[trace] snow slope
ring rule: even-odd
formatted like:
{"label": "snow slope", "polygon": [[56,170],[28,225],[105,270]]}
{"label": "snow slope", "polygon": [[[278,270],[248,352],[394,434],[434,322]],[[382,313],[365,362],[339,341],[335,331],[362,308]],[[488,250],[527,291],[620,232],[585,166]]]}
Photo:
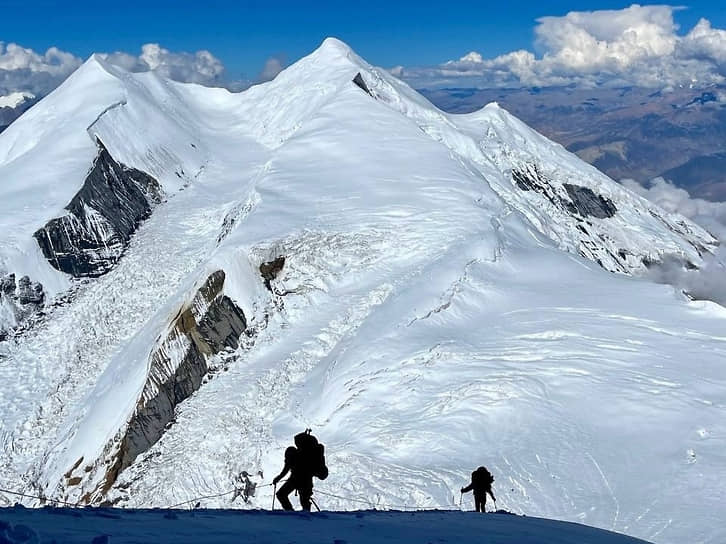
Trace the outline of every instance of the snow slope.
{"label": "snow slope", "polygon": [[[31,489],[52,498],[139,507],[162,506],[228,491],[243,470],[256,484],[269,483],[293,434],[311,426],[327,446],[331,477],[317,488],[346,498],[327,497],[327,508],[353,509],[359,500],[372,506],[451,507],[472,469],[483,463],[493,469],[500,505],[517,513],[578,521],[660,542],[720,542],[723,538],[726,419],[726,309],[713,303],[696,301],[637,277],[649,262],[671,253],[696,267],[717,242],[697,226],[637,197],[493,105],[468,116],[446,115],[384,71],[368,65],[341,42],[332,39],[269,82],[239,94],[170,82],[151,74],[128,74],[93,57],[67,82],[0,135],[2,268],[42,283],[56,305],[0,346],[1,487]],[[99,278],[75,280],[48,265],[32,234],[59,213],[81,188],[101,140],[117,162],[143,171],[157,179],[166,197],[136,229],[119,263]],[[259,266],[284,257],[284,264],[267,289]],[[268,507],[271,488],[261,488],[245,507]],[[229,340],[228,331],[241,311],[245,333]],[[229,496],[203,501],[206,507],[229,507]]]}
{"label": "snow slope", "polygon": [[90,542],[111,542],[115,544],[146,542],[183,544],[203,542],[211,544],[232,543],[248,541],[264,544],[296,542],[300,539],[312,543],[363,543],[370,544],[400,542],[453,542],[462,544],[486,541],[499,544],[636,544],[644,541],[575,524],[500,514],[480,515],[438,511],[413,513],[364,511],[347,513],[323,512],[310,515],[254,511],[243,513],[217,510],[188,512],[98,509],[82,511],[67,509],[28,510],[15,508],[0,510],[0,536],[11,544],[20,543],[41,544],[54,541],[70,544],[86,544]]}

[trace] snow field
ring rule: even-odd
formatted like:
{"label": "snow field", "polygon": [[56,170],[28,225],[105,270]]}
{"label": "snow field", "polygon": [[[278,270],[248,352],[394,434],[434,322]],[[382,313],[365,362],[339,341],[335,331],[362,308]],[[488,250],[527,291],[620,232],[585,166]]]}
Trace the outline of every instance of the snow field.
{"label": "snow field", "polygon": [[[178,411],[165,436],[123,473],[108,496],[129,507],[161,507],[232,490],[236,476],[244,469],[260,486],[248,505],[227,496],[202,501],[205,507],[268,508],[272,501],[271,477],[281,469],[282,453],[296,432],[311,426],[327,447],[331,478],[315,485],[323,508],[353,510],[361,505],[453,508],[472,469],[483,463],[492,468],[499,505],[517,513],[574,520],[660,542],[720,542],[723,538],[724,496],[726,311],[716,304],[689,301],[670,288],[606,271],[577,255],[579,241],[571,218],[514,187],[508,171],[536,160],[553,176],[592,187],[614,200],[623,216],[593,221],[596,230],[639,254],[677,251],[697,261],[694,246],[649,212],[656,210],[492,105],[470,116],[445,116],[396,79],[366,64],[341,43],[328,39],[319,50],[268,83],[237,94],[128,74],[89,63],[82,69],[109,84],[92,108],[99,121],[47,130],[70,130],[84,153],[93,149],[87,126],[128,164],[159,175],[169,198],[138,231],[117,269],[78,288],[73,300],[4,349],[0,363],[3,456],[0,483],[11,487],[33,485],[52,496],[79,500],[88,488],[63,486],[64,474],[83,456],[85,463],[103,462],[104,448],[123,428],[142,390],[150,353],[176,313],[210,272],[222,267],[227,275],[224,290],[245,312],[255,334],[236,352],[214,362],[215,373]],[[52,100],[42,102],[0,137],[0,167],[20,186],[27,167],[14,165],[48,156],[50,145],[22,147]],[[281,255],[287,261],[270,294],[254,267]],[[49,206],[17,217],[22,229],[48,215]],[[372,89],[375,99],[350,82],[359,71]],[[76,188],[69,183],[54,203],[63,206]],[[692,225],[694,241],[709,238]],[[64,171],[75,181],[79,163]]]}

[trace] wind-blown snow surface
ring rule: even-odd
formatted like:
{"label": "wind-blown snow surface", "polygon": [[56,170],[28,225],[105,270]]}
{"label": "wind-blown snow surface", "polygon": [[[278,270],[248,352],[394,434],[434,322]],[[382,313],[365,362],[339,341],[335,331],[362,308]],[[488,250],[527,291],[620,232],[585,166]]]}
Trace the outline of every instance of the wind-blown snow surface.
{"label": "wind-blown snow surface", "polygon": [[[260,484],[279,471],[283,452],[294,433],[311,426],[326,445],[331,477],[316,488],[347,498],[324,497],[326,508],[352,509],[361,505],[451,506],[472,469],[485,463],[493,470],[499,503],[511,511],[582,522],[660,542],[718,542],[724,539],[726,456],[726,309],[710,302],[692,302],[670,288],[633,277],[647,262],[671,253],[697,266],[716,241],[699,227],[634,195],[493,105],[466,116],[445,115],[382,70],[372,68],[336,39],[266,83],[239,94],[164,81],[153,74],[127,74],[92,58],[63,85],[0,135],[0,227],[3,233],[0,268],[42,282],[52,296],[72,286],[67,302],[0,347],[2,487],[21,488],[72,501],[106,499],[127,506],[164,506],[229,490],[242,470]],[[96,152],[97,137],[117,161],[155,176],[168,197],[138,229],[118,266],[98,279],[75,282],[46,263],[31,234],[59,213],[80,187]],[[163,348],[172,363],[182,357],[164,345],[175,319],[211,273],[225,271],[224,292],[244,313],[248,325],[239,349],[212,357],[210,374],[195,394],[180,404],[162,438],[114,480],[110,465],[146,385],[152,356]],[[256,267],[283,255],[285,266],[267,291]],[[272,488],[260,488],[244,507],[268,507]],[[588,202],[576,211],[567,184]],[[203,501],[209,507],[230,507],[227,496]],[[369,92],[351,82],[359,71]],[[600,217],[581,211],[602,203]]]}
{"label": "wind-blown snow surface", "polygon": [[95,542],[119,544],[145,542],[180,544],[224,544],[250,541],[260,544],[273,544],[303,541],[310,543],[368,544],[413,542],[525,544],[645,544],[641,540],[576,524],[502,514],[479,515],[437,511],[412,513],[359,511],[350,513],[324,512],[315,514],[253,511],[242,513],[214,510],[186,512],[104,509],[85,510],[61,509],[26,510],[27,509],[0,509],[0,534],[9,544],[59,542],[66,544],[85,544]]}

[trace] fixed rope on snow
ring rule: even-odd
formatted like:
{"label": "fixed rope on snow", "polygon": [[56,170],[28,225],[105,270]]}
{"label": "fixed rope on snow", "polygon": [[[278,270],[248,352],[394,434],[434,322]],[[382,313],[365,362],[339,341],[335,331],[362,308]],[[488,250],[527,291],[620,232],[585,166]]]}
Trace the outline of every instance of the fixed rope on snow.
{"label": "fixed rope on snow", "polygon": [[72,507],[78,507],[81,506],[77,503],[71,503],[66,501],[60,500],[51,499],[35,495],[28,494],[4,489],[0,488],[0,493],[4,493],[17,496],[26,498],[30,498],[52,503],[64,505]]}

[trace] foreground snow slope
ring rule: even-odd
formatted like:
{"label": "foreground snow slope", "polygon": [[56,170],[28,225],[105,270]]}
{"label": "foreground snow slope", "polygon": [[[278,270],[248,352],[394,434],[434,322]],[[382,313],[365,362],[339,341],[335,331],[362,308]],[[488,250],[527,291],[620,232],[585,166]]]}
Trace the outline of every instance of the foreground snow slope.
{"label": "foreground snow slope", "polygon": [[361,511],[348,513],[326,512],[311,514],[293,514],[281,512],[201,510],[190,512],[176,512],[153,510],[121,510],[105,509],[83,510],[61,509],[28,510],[16,509],[0,509],[0,537],[5,537],[4,542],[42,544],[53,542],[86,544],[97,541],[118,544],[145,542],[183,544],[196,544],[201,541],[210,544],[234,543],[248,541],[263,544],[273,544],[289,542],[367,544],[417,542],[519,544],[637,544],[645,541],[576,524],[501,514],[478,515],[473,513],[435,511],[414,513]]}
{"label": "foreground snow slope", "polygon": [[[239,94],[168,82],[153,75],[128,74],[91,58],[77,76],[108,83],[108,94],[89,102],[89,124],[57,121],[80,150],[61,181],[47,165],[44,186],[63,185],[56,201],[34,208],[23,191],[28,166],[60,152],[52,145],[30,145],[35,119],[67,107],[62,87],[0,137],[0,173],[26,206],[2,219],[17,229],[2,245],[5,272],[57,280],[62,301],[0,343],[1,485],[80,503],[159,507],[229,491],[243,470],[254,484],[269,483],[294,432],[311,426],[327,446],[331,477],[318,486],[327,508],[453,506],[472,469],[483,463],[493,469],[500,505],[519,513],[579,521],[660,542],[720,542],[725,538],[723,480],[726,476],[726,309],[712,303],[691,301],[673,289],[636,278],[647,263],[672,253],[693,267],[717,242],[702,229],[635,196],[493,105],[469,116],[446,116],[388,73],[368,65],[338,40],[326,40],[319,50],[282,72],[274,81]],[[99,150],[99,141],[118,164],[144,172],[157,181],[163,196],[97,278],[77,280],[50,266],[34,246],[37,270],[17,255],[33,253],[34,233],[73,197]],[[272,488],[261,486],[243,507],[268,507]],[[227,495],[202,501],[208,507],[231,507]],[[106,222],[94,219],[92,234],[104,240]]]}

